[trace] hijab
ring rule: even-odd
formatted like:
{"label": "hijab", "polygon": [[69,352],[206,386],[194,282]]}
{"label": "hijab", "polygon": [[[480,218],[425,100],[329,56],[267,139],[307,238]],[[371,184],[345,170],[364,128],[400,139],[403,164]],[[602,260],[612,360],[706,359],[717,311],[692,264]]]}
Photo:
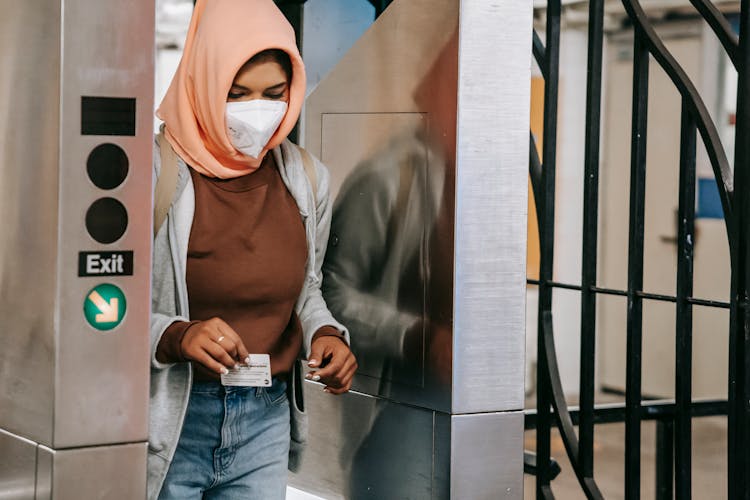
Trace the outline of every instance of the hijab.
{"label": "hijab", "polygon": [[[198,0],[192,16],[181,61],[168,90],[157,111],[157,116],[165,122],[165,136],[177,154],[195,170],[207,176],[225,179],[237,177],[253,172],[259,167],[267,152],[281,144],[292,130],[299,116],[304,99],[306,83],[304,66],[296,44],[294,30],[272,0]],[[292,77],[289,93],[288,110],[277,130],[257,159],[242,154],[233,147],[226,129],[225,112],[227,96],[237,72],[253,55],[268,49],[281,49],[289,55],[292,65]]]}

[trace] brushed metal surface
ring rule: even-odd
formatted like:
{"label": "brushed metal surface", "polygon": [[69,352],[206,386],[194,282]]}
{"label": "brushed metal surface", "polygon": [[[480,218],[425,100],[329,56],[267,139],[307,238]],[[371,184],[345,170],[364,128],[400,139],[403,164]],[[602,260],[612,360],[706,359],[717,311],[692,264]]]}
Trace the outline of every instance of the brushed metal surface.
{"label": "brushed metal surface", "polygon": [[[132,2],[68,0],[62,9],[60,2],[34,0],[27,2],[4,1],[0,29],[1,51],[0,94],[5,111],[0,119],[0,205],[6,237],[0,243],[0,322],[4,327],[0,352],[0,427],[50,447],[69,447],[145,440],[147,434],[149,287],[151,230],[148,224],[131,224],[122,240],[107,246],[94,243],[84,228],[84,214],[90,203],[106,194],[91,183],[86,172],[86,160],[91,149],[103,142],[115,142],[128,153],[131,171],[121,187],[105,192],[126,204],[131,221],[150,221],[151,191],[151,116],[153,105],[153,0]],[[137,136],[81,136],[81,96],[134,97],[137,101]],[[128,312],[121,326],[108,333],[99,333],[84,323],[83,308],[88,290],[104,281],[118,284],[128,296]],[[135,251],[135,275],[101,280],[77,277],[78,251],[121,249]]]}
{"label": "brushed metal surface", "polygon": [[55,500],[79,500],[84,499],[99,500],[137,500],[146,498],[146,466],[147,446],[145,442],[125,445],[95,447],[65,450],[56,450],[40,447],[40,459],[45,454],[47,462],[51,459],[51,495],[43,498]]}
{"label": "brushed metal surface", "polygon": [[290,475],[290,485],[327,500],[344,499],[373,499],[408,498],[414,500],[446,498],[450,459],[450,417],[444,414],[399,404],[353,392],[336,399],[322,392],[322,386],[307,382],[305,386],[305,399],[310,413],[310,431],[307,447],[299,473]]}
{"label": "brushed metal surface", "polygon": [[308,99],[306,107],[306,146],[331,168],[332,194],[335,198],[331,240],[324,270],[324,294],[334,313],[351,329],[354,351],[362,367],[354,382],[356,390],[435,410],[450,412],[450,373],[453,272],[452,257],[458,31],[458,2],[454,0],[395,1],[342,59]]}
{"label": "brushed metal surface", "polygon": [[53,451],[52,450],[40,444],[37,448],[36,488],[35,500],[49,500],[52,495]]}
{"label": "brushed metal surface", "polygon": [[434,466],[432,480],[432,484],[433,494],[432,499],[436,500],[450,498],[451,470],[451,415],[439,412],[436,412],[434,422],[435,439],[434,444]]}
{"label": "brushed metal surface", "polygon": [[523,409],[524,377],[528,143],[530,88],[530,53],[532,17],[531,1],[503,0],[479,1],[461,0],[460,27],[456,175],[455,266],[453,364],[453,413],[466,413]]}
{"label": "brushed metal surface", "polygon": [[311,438],[302,469],[291,484],[326,498],[494,498],[500,491],[507,499],[521,496],[523,417],[517,410],[523,409],[527,172],[532,1],[528,0],[396,0],[323,80],[306,102],[305,146],[329,165],[334,202],[331,238],[324,270],[324,295],[335,315],[351,328],[352,346],[362,365],[353,385],[358,392],[335,400],[316,393],[318,386],[307,384],[307,404],[311,419]]}
{"label": "brushed metal surface", "polygon": [[[322,160],[335,172],[352,170],[338,190],[332,216],[331,239],[325,263],[324,295],[331,310],[351,331],[352,347],[358,358],[359,367],[355,390],[444,411],[450,411],[450,397],[444,381],[434,375],[442,369],[434,363],[435,345],[431,320],[442,313],[432,309],[433,288],[430,278],[442,270],[435,270],[430,257],[440,230],[435,221],[441,204],[445,174],[444,162],[425,139],[430,121],[424,113],[338,113],[323,115],[323,139]],[[359,148],[361,136],[378,145],[373,152]],[[448,332],[443,348],[450,349],[450,336]]]}
{"label": "brushed metal surface", "polygon": [[0,430],[0,500],[33,500],[35,496],[36,452],[36,444],[20,437]]}
{"label": "brushed metal surface", "polygon": [[514,499],[519,500],[523,498],[523,432],[524,416],[522,412],[503,412],[468,415],[452,415],[451,420],[451,467],[450,498],[480,500]]}
{"label": "brushed metal surface", "polygon": [[0,427],[38,442],[51,443],[52,435],[57,280],[56,275],[58,191],[60,33],[60,2],[45,0],[14,1],[4,0],[0,4],[0,106],[3,111],[0,115],[0,210],[4,237],[0,239],[0,323],[2,327],[0,338]]}
{"label": "brushed metal surface", "polygon": [[[527,135],[530,68],[531,2],[418,1],[394,2],[307,100],[306,145],[331,166],[333,195],[337,196],[324,286],[327,299],[344,322],[349,321],[356,354],[366,362],[354,385],[361,391],[451,413],[515,410],[523,407],[525,292],[527,153],[523,137]],[[423,169],[432,179],[407,189],[406,202],[399,203],[400,165],[416,152],[427,156]],[[360,211],[359,222],[351,214]]]}
{"label": "brushed metal surface", "polygon": [[[150,307],[151,205],[151,186],[154,41],[154,0],[138,0],[134,2],[66,0],[63,23],[64,34],[61,103],[60,199],[59,310],[54,448],[60,448],[98,444],[145,441],[147,437],[149,357],[148,335]],[[136,136],[81,136],[81,95],[136,98]],[[86,322],[82,310],[88,291],[99,283],[112,283],[121,288],[126,295],[128,307],[125,318],[117,328],[107,332],[94,331]],[[84,217],[89,205],[102,196],[112,196],[126,206],[130,223],[123,237],[109,246],[96,243],[85,230]],[[93,147],[106,142],[117,144],[128,154],[131,169],[125,181],[117,188],[107,191],[95,187],[86,174],[86,160]],[[78,251],[129,250],[134,252],[134,276],[101,278],[78,278],[77,273]]]}

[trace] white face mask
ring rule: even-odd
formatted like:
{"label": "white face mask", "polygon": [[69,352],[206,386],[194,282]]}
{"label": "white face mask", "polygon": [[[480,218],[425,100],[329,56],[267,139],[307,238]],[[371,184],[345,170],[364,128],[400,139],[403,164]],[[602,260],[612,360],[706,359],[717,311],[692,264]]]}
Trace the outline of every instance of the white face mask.
{"label": "white face mask", "polygon": [[257,159],[277,129],[284,117],[288,107],[286,102],[256,99],[247,101],[231,102],[226,102],[226,123],[229,137],[234,147],[244,154]]}

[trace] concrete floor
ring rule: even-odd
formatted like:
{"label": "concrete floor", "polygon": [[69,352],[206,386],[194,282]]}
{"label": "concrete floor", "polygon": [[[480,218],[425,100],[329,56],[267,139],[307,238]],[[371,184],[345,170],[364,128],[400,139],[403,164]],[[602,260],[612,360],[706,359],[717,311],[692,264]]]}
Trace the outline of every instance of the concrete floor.
{"label": "concrete floor", "polygon": [[[727,422],[725,416],[693,419],[693,453],[692,498],[698,500],[708,499],[715,500],[727,498]],[[595,427],[595,463],[594,476],[601,491],[606,499],[618,500],[624,498],[624,424],[602,424]],[[552,455],[560,464],[562,472],[552,483],[552,488],[556,498],[563,500],[585,499],[567,458],[559,433],[554,429],[552,441]],[[656,424],[652,422],[643,422],[642,434],[641,499],[646,500],[655,499],[655,460]],[[526,499],[535,499],[534,477],[526,474],[524,486]],[[527,450],[533,450],[535,446],[535,431],[527,431],[525,437],[525,446]]]}

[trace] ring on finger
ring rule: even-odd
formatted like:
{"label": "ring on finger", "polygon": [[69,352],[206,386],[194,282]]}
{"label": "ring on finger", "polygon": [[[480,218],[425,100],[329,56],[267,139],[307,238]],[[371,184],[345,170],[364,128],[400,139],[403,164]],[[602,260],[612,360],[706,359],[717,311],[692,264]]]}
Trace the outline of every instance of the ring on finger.
{"label": "ring on finger", "polygon": [[221,343],[225,338],[224,336],[220,336],[216,341],[217,343]]}

